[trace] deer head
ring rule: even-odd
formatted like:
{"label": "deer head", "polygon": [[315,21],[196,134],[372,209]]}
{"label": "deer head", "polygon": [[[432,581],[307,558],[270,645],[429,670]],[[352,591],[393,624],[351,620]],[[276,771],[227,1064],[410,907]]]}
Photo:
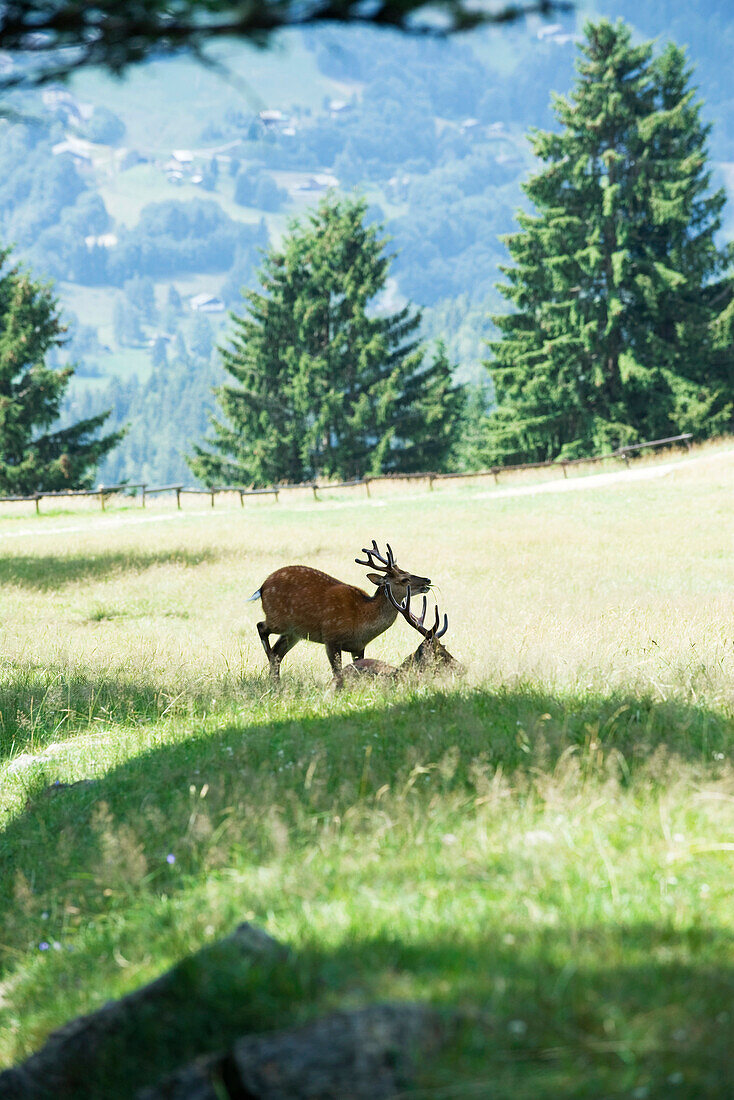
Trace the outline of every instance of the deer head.
{"label": "deer head", "polygon": [[398,603],[389,585],[385,591],[389,600],[409,625],[423,636],[423,640],[416,651],[405,660],[400,667],[401,670],[415,669],[426,672],[429,668],[450,671],[456,675],[463,675],[466,670],[462,663],[452,656],[440,640],[448,631],[448,618],[444,613],[442,626],[438,606],[435,609],[435,618],[433,626],[429,628],[424,626],[428,600],[423,596],[421,616],[417,618],[410,610],[411,586],[408,585],[404,599]]}
{"label": "deer head", "polygon": [[[389,596],[393,593],[402,601],[410,591],[420,593],[428,592],[431,586],[430,578],[414,575],[400,568],[395,560],[390,544],[386,544],[387,556],[383,557],[379,552],[376,540],[372,540],[372,549],[363,548],[362,552],[366,555],[367,560],[354,559],[357,564],[381,571],[367,574],[367,579]],[[390,602],[400,610],[394,598],[390,598]]]}

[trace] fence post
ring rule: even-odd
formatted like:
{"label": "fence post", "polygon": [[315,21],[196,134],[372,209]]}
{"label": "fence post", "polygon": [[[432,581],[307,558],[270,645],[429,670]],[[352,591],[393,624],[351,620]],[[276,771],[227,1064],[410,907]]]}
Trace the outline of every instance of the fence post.
{"label": "fence post", "polygon": [[[643,448],[683,442],[689,452],[692,447],[692,441],[688,434],[621,447],[605,454],[589,456],[580,460],[557,460],[504,467],[494,466],[479,471],[450,474],[432,473],[427,472],[407,474],[397,480],[427,479],[430,491],[434,490],[434,481],[449,476],[460,478],[492,475],[495,484],[499,483],[499,473],[543,467],[562,468],[564,480],[568,478],[568,467],[579,461],[594,463],[613,458],[624,459],[627,468],[631,467],[630,456]],[[73,492],[50,493],[51,497],[98,496],[102,512],[106,512],[106,497],[124,490],[141,488],[141,507],[146,508],[148,492],[146,482],[107,487],[101,485],[96,489]],[[240,496],[240,506],[244,509],[244,496],[249,494],[247,489],[232,487],[191,490],[211,497],[211,508],[215,508],[215,496],[217,491],[237,491]],[[21,499],[27,501],[33,500],[35,504],[35,513],[40,516],[40,503],[48,494],[39,492],[21,497],[0,497],[0,501]],[[343,484],[351,486],[364,485],[367,497],[371,499],[371,481],[390,475],[379,475],[375,478],[366,475]],[[167,485],[153,488],[152,493],[174,490],[176,494],[176,509],[182,510],[181,494],[188,490],[183,486]],[[285,488],[312,488],[314,501],[319,501],[318,491],[322,488],[328,490],[329,485],[319,486],[317,482],[307,482]],[[278,504],[280,488],[261,491],[274,495]]]}

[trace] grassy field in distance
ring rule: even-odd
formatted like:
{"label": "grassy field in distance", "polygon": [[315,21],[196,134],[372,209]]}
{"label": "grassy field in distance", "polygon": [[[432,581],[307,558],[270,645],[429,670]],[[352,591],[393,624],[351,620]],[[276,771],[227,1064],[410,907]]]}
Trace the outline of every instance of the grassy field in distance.
{"label": "grassy field in distance", "polygon": [[[423,1067],[419,1097],[724,1097],[730,1095],[734,1021],[734,945],[731,887],[734,852],[733,452],[730,441],[698,449],[660,478],[547,495],[507,496],[471,482],[434,491],[376,491],[370,501],[343,492],[320,504],[288,499],[236,507],[71,512],[0,519],[0,714],[0,1066],[23,1058],[63,1022],[151,979],[178,960],[250,919],[292,947],[294,956],[274,974],[244,973],[225,960],[193,1004],[188,994],[159,1068],[249,1030],[300,1021],[336,1007],[410,998],[463,1012],[463,1023],[446,1051]],[[367,684],[335,696],[323,648],[302,643],[284,660],[282,691],[271,691],[255,626],[261,606],[244,602],[275,566],[300,560],[360,584],[365,573],[352,560],[371,539],[390,541],[402,565],[431,575],[450,622],[446,643],[470,669],[464,681]],[[153,1025],[144,1040],[115,1051],[116,1074],[88,1066],[89,1095],[130,1096],[162,1039]],[[396,663],[417,646],[418,635],[400,620],[369,652]],[[54,782],[92,782],[53,792]]]}
{"label": "grassy field in distance", "polygon": [[189,182],[172,185],[167,179],[160,164],[150,163],[139,165],[100,181],[99,191],[111,216],[129,228],[135,226],[144,207],[152,203],[205,201],[216,202],[232,220],[255,225],[264,217],[269,224],[276,216],[257,209],[243,206],[235,202],[233,197],[234,183],[222,169],[216,190],[211,192]]}
{"label": "grassy field in distance", "polygon": [[[146,153],[210,146],[213,142],[201,140],[202,131],[208,122],[220,123],[225,105],[246,113],[269,108],[288,110],[296,103],[303,107],[318,108],[326,95],[339,95],[341,85],[320,74],[313,52],[304,45],[298,32],[284,32],[270,50],[214,47],[210,51],[220,68],[207,67],[188,57],[172,58],[155,67],[133,69],[122,81],[103,73],[88,71],[76,74],[70,82],[70,90],[82,101],[88,100],[117,112],[124,96],[125,145],[133,146]],[[174,102],[177,110],[169,109]]]}
{"label": "grassy field in distance", "polygon": [[[169,287],[173,284],[181,296],[184,312],[180,321],[180,328],[185,338],[190,336],[191,326],[195,323],[196,315],[189,305],[189,298],[201,293],[219,294],[222,282],[222,274],[207,274],[154,282],[156,301],[160,314],[158,324],[143,324],[143,341],[138,346],[118,346],[114,335],[113,310],[116,295],[103,290],[66,283],[60,284],[60,296],[63,306],[73,311],[81,324],[96,327],[102,349],[88,353],[87,359],[100,373],[93,379],[78,370],[71,383],[72,389],[78,388],[85,390],[105,387],[113,376],[126,381],[134,375],[142,384],[147,381],[153,369],[149,340],[155,335],[165,332],[165,310]],[[206,315],[216,344],[226,341],[230,324],[228,312]],[[117,293],[122,299],[123,292],[121,288]]]}

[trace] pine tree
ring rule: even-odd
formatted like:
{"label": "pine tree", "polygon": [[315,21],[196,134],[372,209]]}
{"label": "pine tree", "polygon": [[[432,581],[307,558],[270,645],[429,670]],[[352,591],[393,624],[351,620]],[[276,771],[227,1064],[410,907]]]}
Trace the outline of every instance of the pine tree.
{"label": "pine tree", "polygon": [[233,318],[234,329],[228,346],[222,349],[222,363],[235,381],[218,389],[218,399],[225,418],[213,421],[212,451],[197,446],[189,464],[202,481],[266,485],[281,481],[304,481],[315,477],[350,478],[367,473],[442,468],[453,444],[453,432],[463,405],[463,391],[452,383],[450,365],[441,346],[427,365],[425,350],[415,337],[422,316],[409,305],[391,314],[378,313],[371,305],[385,287],[390,265],[380,227],[365,225],[366,205],[362,199],[326,199],[304,224],[295,222],[279,250],[270,250],[259,273],[262,290],[246,293],[247,315]]}
{"label": "pine tree", "polygon": [[158,336],[154,338],[150,353],[151,360],[151,364],[154,370],[167,366],[168,361],[167,350],[167,343],[165,337]]}
{"label": "pine tree", "polygon": [[655,59],[651,42],[632,46],[629,27],[604,21],[586,24],[576,84],[570,97],[554,97],[561,132],[533,132],[530,143],[544,167],[523,186],[537,212],[519,214],[521,231],[506,238],[514,265],[502,268],[509,281],[500,288],[516,312],[494,318],[503,337],[491,344],[494,357],[489,365],[498,404],[488,423],[487,460],[508,462],[578,456],[633,442],[690,431],[701,437],[732,427],[731,360],[716,350],[716,286],[723,286],[732,251],[718,248],[715,239],[724,202],[724,191],[709,192],[706,145],[709,127],[703,124],[683,51],[671,44]]}
{"label": "pine tree", "polygon": [[428,364],[420,367],[407,378],[395,404],[395,430],[383,452],[376,452],[372,462],[375,473],[385,468],[391,472],[439,471],[446,468],[448,457],[456,452],[458,433],[466,403],[466,389],[453,383],[453,369],[447,355],[445,345],[439,341]]}
{"label": "pine tree", "polygon": [[189,346],[193,354],[202,360],[209,361],[214,347],[214,337],[212,325],[205,313],[196,312],[192,321],[189,332]]}
{"label": "pine tree", "polygon": [[126,299],[118,295],[115,299],[113,310],[113,328],[115,340],[119,347],[128,346],[139,346],[144,340],[140,314],[137,308]]}
{"label": "pine tree", "polygon": [[122,432],[94,438],[110,414],[106,413],[82,420],[66,428],[53,428],[58,421],[61,403],[73,373],[73,367],[55,370],[44,365],[47,352],[62,342],[64,330],[56,302],[47,286],[34,282],[23,268],[9,264],[10,249],[0,249],[0,492],[9,495],[26,495],[35,492],[89,487],[98,464],[122,437]]}
{"label": "pine tree", "polygon": [[249,314],[243,317],[233,316],[233,330],[228,345],[220,350],[222,364],[235,381],[220,386],[215,392],[224,418],[212,420],[214,453],[197,446],[189,463],[195,475],[207,484],[242,484],[269,485],[277,481],[305,481],[297,434],[298,428],[289,379],[295,372],[294,356],[297,334],[292,312],[293,296],[285,269],[285,259],[282,254],[272,253],[266,256],[260,274],[260,281],[265,293],[250,291],[245,295]]}
{"label": "pine tree", "polygon": [[180,294],[175,285],[171,283],[168,287],[166,301],[166,310],[173,316],[180,316],[183,312],[183,306]]}
{"label": "pine tree", "polygon": [[453,452],[457,468],[466,471],[474,471],[483,469],[486,463],[485,457],[488,414],[493,404],[490,385],[486,384],[467,384],[465,407],[457,433],[457,441]]}
{"label": "pine tree", "polygon": [[137,275],[125,281],[124,286],[124,293],[127,300],[146,324],[155,324],[157,320],[157,309],[153,280],[148,276],[141,276]]}

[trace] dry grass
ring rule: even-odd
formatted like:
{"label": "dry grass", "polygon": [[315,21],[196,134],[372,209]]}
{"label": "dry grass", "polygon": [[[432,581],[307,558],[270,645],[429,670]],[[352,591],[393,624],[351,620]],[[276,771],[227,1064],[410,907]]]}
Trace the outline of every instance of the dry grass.
{"label": "dry grass", "polygon": [[[450,617],[449,645],[470,665],[472,683],[532,680],[548,690],[629,686],[649,687],[663,697],[722,692],[731,671],[731,519],[727,498],[734,480],[732,454],[712,449],[708,462],[685,465],[665,479],[564,495],[493,499],[480,491],[421,495],[391,502],[346,500],[304,505],[293,503],[216,510],[135,512],[42,519],[23,526],[28,535],[0,526],[3,646],[6,668],[85,669],[90,675],[121,674],[131,668],[159,679],[167,691],[261,671],[264,659],[254,627],[260,605],[244,603],[271,569],[291,560],[307,562],[350,581],[364,584],[364,571],[352,563],[361,546],[374,537],[391,542],[401,562],[434,578],[438,602]],[[291,675],[327,679],[323,650],[303,644],[285,663]],[[418,637],[401,621],[374,646],[374,655],[394,660],[414,648]]]}

